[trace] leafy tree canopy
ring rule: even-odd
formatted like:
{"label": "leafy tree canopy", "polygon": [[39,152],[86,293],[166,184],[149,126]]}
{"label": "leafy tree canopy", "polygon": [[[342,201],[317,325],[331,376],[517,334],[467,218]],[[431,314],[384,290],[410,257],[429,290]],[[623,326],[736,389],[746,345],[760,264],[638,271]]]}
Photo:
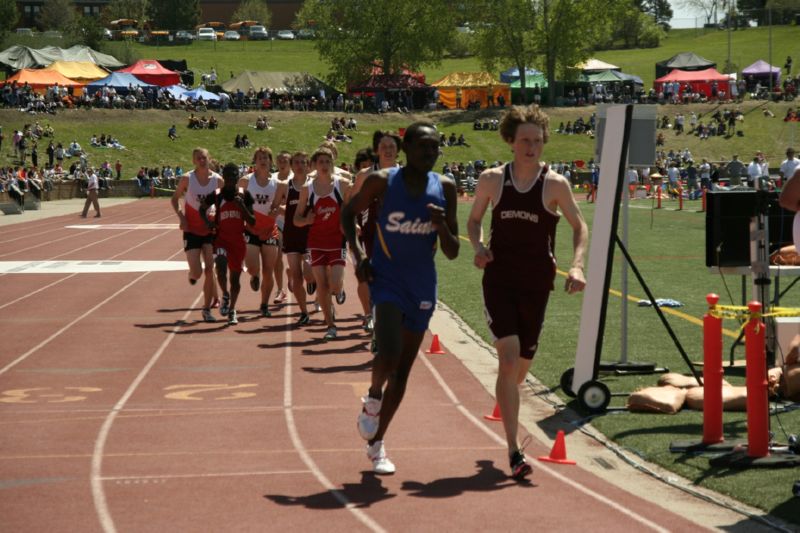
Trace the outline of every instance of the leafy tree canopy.
{"label": "leafy tree canopy", "polygon": [[50,30],[66,32],[70,30],[73,26],[77,17],[77,13],[73,4],[70,0],[46,0],[42,6],[39,14],[38,21],[39,26],[44,30]]}
{"label": "leafy tree canopy", "polygon": [[258,22],[268,28],[271,21],[271,12],[265,0],[243,0],[232,16],[231,22],[236,22],[249,20]]}
{"label": "leafy tree canopy", "polygon": [[148,17],[152,24],[152,28],[163,30],[176,30],[196,27],[200,19],[200,13],[199,0],[156,0],[149,3],[148,13]]}
{"label": "leafy tree canopy", "polygon": [[17,9],[15,0],[0,0],[0,40],[9,31],[16,26],[16,24],[19,18],[19,13]]}
{"label": "leafy tree canopy", "polygon": [[415,70],[426,64],[438,64],[455,30],[455,14],[448,0],[336,0],[306,0],[298,16],[298,26],[314,29],[316,34],[315,46],[321,57],[330,67],[329,79],[333,84],[341,86],[364,79],[376,64],[386,73],[395,73],[405,67]]}
{"label": "leafy tree canopy", "polygon": [[124,19],[135,19],[141,27],[148,18],[149,0],[111,0],[103,12],[103,22],[108,23],[115,20]]}

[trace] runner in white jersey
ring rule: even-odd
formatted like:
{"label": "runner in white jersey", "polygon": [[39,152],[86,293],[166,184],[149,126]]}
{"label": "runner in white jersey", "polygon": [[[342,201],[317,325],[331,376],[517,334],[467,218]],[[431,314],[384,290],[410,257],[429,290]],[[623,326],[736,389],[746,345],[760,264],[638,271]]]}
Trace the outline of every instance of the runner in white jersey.
{"label": "runner in white jersey", "polygon": [[255,291],[261,290],[261,301],[259,309],[262,316],[267,317],[271,316],[268,305],[274,284],[273,273],[278,252],[278,231],[275,221],[279,208],[278,181],[271,177],[272,152],[268,147],[258,147],[255,152],[253,159],[255,170],[240,180],[238,187],[251,195],[254,201],[253,210],[256,220],[256,225],[245,224],[245,239],[247,243],[247,252],[245,260],[246,268],[251,277],[251,288]]}
{"label": "runner in white jersey", "polygon": [[[276,294],[273,303],[277,304],[287,301],[287,294],[284,288],[284,282],[283,275],[284,267],[282,247],[284,224],[284,219],[285,209],[281,207],[276,218],[276,224],[278,228],[278,234],[279,248],[274,270],[274,278],[276,286]],[[291,159],[291,154],[284,150],[279,153],[276,158],[277,171],[271,175],[281,184],[287,187],[289,182],[293,176],[290,163]],[[282,207],[285,202],[285,198],[278,201]]]}
{"label": "runner in white jersey", "polygon": [[[203,318],[207,323],[215,321],[210,309],[215,292],[214,266],[212,245],[214,236],[200,215],[200,207],[204,200],[223,186],[222,177],[209,169],[209,154],[205,148],[196,148],[193,152],[194,170],[182,176],[171,199],[171,204],[179,219],[180,228],[183,232],[183,242],[189,269],[189,283],[194,284],[205,274],[203,289],[204,297]],[[183,212],[180,208],[180,200],[183,196]]]}

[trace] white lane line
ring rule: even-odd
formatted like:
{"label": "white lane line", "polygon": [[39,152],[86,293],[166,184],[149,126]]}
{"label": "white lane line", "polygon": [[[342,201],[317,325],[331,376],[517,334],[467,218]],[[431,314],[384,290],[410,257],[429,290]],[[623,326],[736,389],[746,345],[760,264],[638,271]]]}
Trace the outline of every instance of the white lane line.
{"label": "white lane line", "polygon": [[292,363],[291,342],[292,332],[291,315],[287,313],[286,320],[287,327],[284,366],[284,411],[287,427],[293,444],[302,460],[321,485],[341,504],[354,515],[357,520],[372,531],[384,533],[387,531],[349,500],[343,492],[335,487],[333,483],[327,478],[309,454],[301,439],[293,416]]}
{"label": "white lane line", "polygon": [[[669,533],[669,529],[663,527],[613,501],[585,487],[544,464],[540,463],[537,468],[549,474],[560,481],[608,506],[647,527],[661,533]],[[507,444],[505,440],[490,429],[484,423],[465,408],[455,394],[429,360],[421,351],[417,353],[447,396],[451,399],[459,411],[479,429],[488,435],[496,442],[505,448]]]}
{"label": "white lane line", "polygon": [[225,472],[197,474],[176,474],[166,475],[162,474],[154,475],[126,476],[107,476],[99,477],[100,481],[138,481],[157,480],[210,478],[233,477],[268,476],[276,475],[309,474],[308,470],[303,469],[301,470],[281,470],[261,471],[239,472]]}
{"label": "white lane line", "polygon": [[[180,330],[182,326],[176,325],[131,384],[109,413],[102,425],[95,441],[91,464],[90,483],[96,513],[103,529],[107,533],[116,533],[116,528],[108,506],[101,473],[105,445],[112,426],[116,418],[130,398]],[[193,309],[203,297],[202,292],[192,303],[180,320],[182,322],[186,321]],[[138,280],[147,275],[145,274],[136,279]]]}
{"label": "white lane line", "polygon": [[[52,282],[13,300],[0,305],[0,310],[32,296],[47,289],[52,287],[77,275],[77,273],[74,273]],[[165,232],[156,236],[146,240],[132,247],[127,250],[110,257],[109,260],[114,259],[119,256],[126,254],[152,241],[168,234],[170,232]]]}
{"label": "white lane line", "polygon": [[139,272],[176,271],[188,270],[188,265],[185,260],[167,261],[139,260],[122,260],[100,259],[98,260],[15,261],[0,261],[0,272],[7,274],[68,274],[72,273],[81,274],[132,273]]}
{"label": "white lane line", "polygon": [[[26,233],[22,236],[2,241],[0,241],[0,244],[5,244],[21,240],[31,240],[32,237],[49,234],[55,230],[70,226],[62,226],[63,222],[61,222],[48,230],[35,233]],[[151,213],[138,213],[128,220],[134,220],[151,216]],[[163,220],[171,217],[168,216],[163,219],[158,220]],[[77,235],[80,235],[84,233],[89,233],[86,231]],[[88,225],[85,229],[89,230]],[[72,237],[76,235],[69,235]],[[82,227],[80,225],[76,227]],[[55,242],[54,240],[49,242]]]}

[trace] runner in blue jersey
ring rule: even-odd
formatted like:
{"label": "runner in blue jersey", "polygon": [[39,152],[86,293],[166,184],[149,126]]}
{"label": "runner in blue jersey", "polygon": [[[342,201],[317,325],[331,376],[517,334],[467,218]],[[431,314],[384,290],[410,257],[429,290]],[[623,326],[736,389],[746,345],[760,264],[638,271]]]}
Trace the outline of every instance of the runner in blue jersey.
{"label": "runner in blue jersey", "polygon": [[[403,140],[403,147],[408,163],[405,167],[376,170],[365,179],[361,188],[343,208],[341,219],[343,231],[353,253],[358,280],[369,282],[371,298],[375,309],[375,331],[378,349],[373,364],[371,384],[358,419],[358,430],[367,443],[367,454],[377,474],[389,474],[395,472],[395,466],[386,456],[383,441],[384,435],[403,397],[409,375],[436,303],[436,273],[433,257],[438,245],[449,260],[458,256],[459,244],[456,211],[457,194],[454,182],[431,171],[439,154],[438,134],[433,124],[418,121],[407,128]],[[356,217],[376,200],[380,203],[372,259],[368,258],[356,234]]]}

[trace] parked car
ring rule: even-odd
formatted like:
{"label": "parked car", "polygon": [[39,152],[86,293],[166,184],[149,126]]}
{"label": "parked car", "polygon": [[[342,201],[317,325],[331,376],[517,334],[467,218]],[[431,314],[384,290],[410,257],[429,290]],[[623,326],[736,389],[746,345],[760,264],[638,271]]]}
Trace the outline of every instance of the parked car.
{"label": "parked car", "polygon": [[194,33],[186,30],[178,30],[175,34],[175,40],[182,41],[193,41],[196,37]]}
{"label": "parked car", "polygon": [[197,40],[202,41],[217,41],[217,35],[214,29],[209,27],[202,27],[197,30]]}
{"label": "parked car", "polygon": [[294,33],[290,30],[281,30],[277,32],[277,38],[283,40],[293,40],[296,38],[295,37]]}
{"label": "parked car", "polygon": [[297,39],[303,39],[305,40],[310,39],[314,39],[315,37],[315,32],[313,29],[305,28],[297,31],[296,36]]}
{"label": "parked car", "polygon": [[104,28],[103,31],[103,38],[107,40],[113,40],[113,35],[110,29],[106,28]]}
{"label": "parked car", "polygon": [[232,30],[229,30],[224,32],[223,36],[223,40],[230,41],[236,41],[240,39],[240,34],[236,31]]}
{"label": "parked car", "polygon": [[249,39],[254,40],[266,40],[270,38],[267,31],[263,25],[254,25],[248,27],[248,35]]}

